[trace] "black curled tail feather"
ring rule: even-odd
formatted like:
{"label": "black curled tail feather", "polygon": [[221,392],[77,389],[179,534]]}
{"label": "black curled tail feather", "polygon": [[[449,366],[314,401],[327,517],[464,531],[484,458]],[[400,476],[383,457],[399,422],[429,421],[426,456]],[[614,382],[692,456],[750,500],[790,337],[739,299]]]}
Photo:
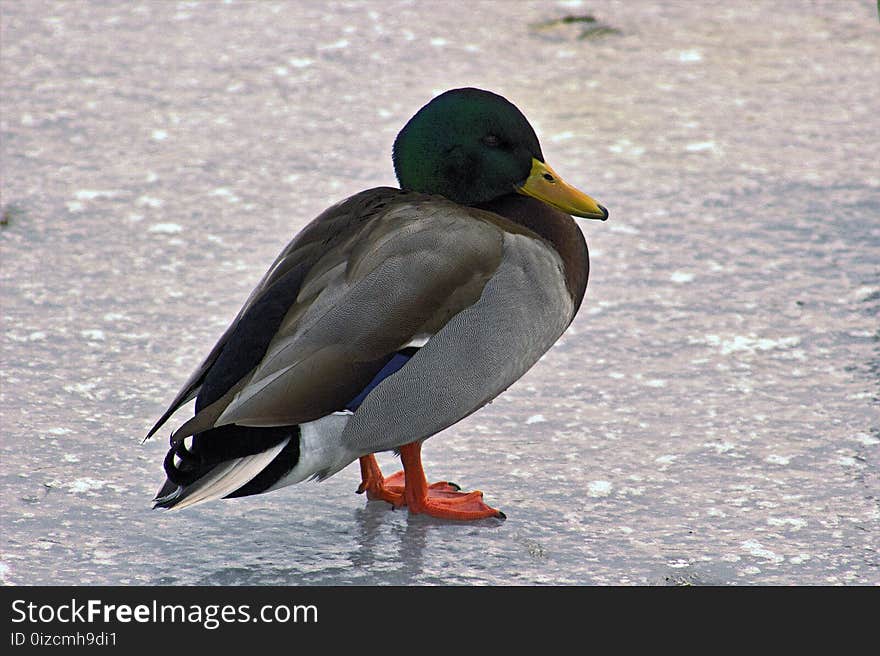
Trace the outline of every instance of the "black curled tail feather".
{"label": "black curled tail feather", "polygon": [[248,427],[229,425],[212,429],[195,435],[189,448],[184,441],[172,442],[163,464],[167,479],[156,495],[153,508],[171,508],[184,500],[192,486],[209,474],[219,465],[240,458],[264,452],[286,440],[290,440],[267,466],[248,482],[224,497],[231,498],[258,494],[267,490],[294,468],[299,461],[300,453],[300,430],[298,425],[275,427]]}

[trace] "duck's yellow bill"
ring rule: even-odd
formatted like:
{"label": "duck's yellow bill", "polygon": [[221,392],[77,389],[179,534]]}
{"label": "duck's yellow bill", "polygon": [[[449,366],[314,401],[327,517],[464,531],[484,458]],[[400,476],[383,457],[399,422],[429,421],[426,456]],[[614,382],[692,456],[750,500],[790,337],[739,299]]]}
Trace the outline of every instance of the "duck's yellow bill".
{"label": "duck's yellow bill", "polygon": [[517,187],[518,192],[535,198],[574,216],[603,220],[608,218],[608,211],[593,199],[577,189],[564,182],[549,165],[533,158],[531,171],[526,181],[521,187]]}

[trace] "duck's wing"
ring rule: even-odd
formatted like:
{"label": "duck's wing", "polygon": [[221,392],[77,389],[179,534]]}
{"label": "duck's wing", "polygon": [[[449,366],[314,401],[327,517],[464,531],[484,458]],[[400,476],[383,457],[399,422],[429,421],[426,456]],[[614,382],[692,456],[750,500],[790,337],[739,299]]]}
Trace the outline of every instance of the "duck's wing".
{"label": "duck's wing", "polygon": [[[177,410],[199,394],[209,372],[214,371],[215,386],[223,387],[225,380],[239,378],[257,363],[268,342],[266,312],[268,305],[276,314],[282,311],[283,299],[296,295],[305,276],[322,256],[357,236],[360,226],[366,224],[401,192],[392,188],[375,188],[357,194],[327,209],[304,228],[281,252],[249,296],[238,313],[201,364],[190,376],[169,406],[147,435],[147,440],[156,433]],[[226,361],[214,368],[223,355]],[[259,333],[260,340],[254,333],[254,327]]]}
{"label": "duck's wing", "polygon": [[221,425],[276,426],[304,423],[342,409],[365,388],[396,352],[435,334],[456,314],[475,303],[502,260],[503,231],[491,222],[475,219],[466,208],[435,198],[388,189],[374,189],[357,195],[319,215],[281,254],[202,365],[192,375],[149,435],[153,434],[183,404],[197,395],[195,416],[174,433],[175,440]]}
{"label": "duck's wing", "polygon": [[[383,379],[363,401],[346,426],[338,441],[351,455],[358,456],[392,449],[427,438],[447,428],[488,403],[526,373],[553,344],[570,323],[575,306],[566,284],[563,261],[556,250],[532,232],[501,224],[502,246],[501,258],[478,298],[455,314],[407,362],[396,374]],[[321,476],[329,476],[339,469],[328,468]]]}

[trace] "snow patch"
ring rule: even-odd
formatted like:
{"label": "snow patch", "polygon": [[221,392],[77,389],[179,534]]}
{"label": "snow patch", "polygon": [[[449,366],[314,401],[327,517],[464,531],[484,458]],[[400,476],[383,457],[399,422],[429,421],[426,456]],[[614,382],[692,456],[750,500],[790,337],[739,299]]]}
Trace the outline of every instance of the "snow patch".
{"label": "snow patch", "polygon": [[160,208],[164,205],[164,200],[154,197],[146,195],[141,195],[136,201],[136,205],[143,207]]}
{"label": "snow patch", "polygon": [[122,195],[124,192],[117,190],[95,190],[83,189],[75,192],[74,196],[77,201],[86,201],[104,198],[113,198]]}
{"label": "snow patch", "polygon": [[688,283],[693,281],[695,277],[694,274],[678,271],[676,271],[671,274],[670,279],[673,282],[681,284],[682,283]]}
{"label": "snow patch", "polygon": [[66,487],[71,491],[75,493],[84,493],[102,489],[109,482],[87,477],[82,477],[64,485]]}
{"label": "snow patch", "polygon": [[177,234],[183,231],[183,227],[178,224],[172,223],[158,223],[151,225],[147,232],[161,234]]}
{"label": "snow patch", "polygon": [[705,343],[719,347],[723,355],[740,352],[750,353],[789,348],[800,344],[800,338],[796,336],[785,337],[776,339],[760,338],[753,334],[747,335],[737,335],[730,338],[724,338],[714,334],[705,336]]}
{"label": "snow patch", "polygon": [[766,548],[756,540],[752,539],[741,542],[741,548],[751,555],[757,557],[769,560],[774,563],[778,563],[784,561],[784,557],[777,554],[771,550]]}
{"label": "snow patch", "polygon": [[696,49],[689,49],[677,52],[677,57],[678,61],[683,62],[693,62],[702,61],[703,57],[700,51]]}
{"label": "snow patch", "polygon": [[784,518],[768,517],[766,521],[770,526],[790,526],[796,529],[802,529],[807,525],[807,521],[801,518]]}
{"label": "snow patch", "polygon": [[685,146],[685,150],[689,152],[717,151],[716,145],[714,141],[704,141],[702,142],[694,142],[690,143]]}
{"label": "snow patch", "polygon": [[595,498],[604,497],[608,496],[611,492],[612,488],[611,482],[602,480],[597,480],[595,481],[591,481],[588,485],[588,495]]}

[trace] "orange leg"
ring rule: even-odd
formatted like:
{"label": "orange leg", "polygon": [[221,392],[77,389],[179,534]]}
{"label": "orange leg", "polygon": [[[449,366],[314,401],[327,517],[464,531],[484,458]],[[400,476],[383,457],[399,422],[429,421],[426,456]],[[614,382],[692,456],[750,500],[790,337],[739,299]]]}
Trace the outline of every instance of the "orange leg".
{"label": "orange leg", "polygon": [[[401,507],[407,504],[404,494],[405,484],[405,471],[399,471],[387,478],[384,477],[374,455],[370,454],[359,459],[362,477],[362,481],[357,490],[358,494],[366,493],[369,500],[381,500],[390,503],[396,507]],[[461,488],[452,482],[441,481],[428,486],[431,493],[436,494],[444,492],[458,492]]]}
{"label": "orange leg", "polygon": [[366,492],[368,499],[386,501],[396,507],[405,506],[403,472],[399,472],[386,479],[384,477],[374,455],[371,454],[360,458],[362,481],[357,490],[358,495]]}
{"label": "orange leg", "polygon": [[358,493],[366,492],[369,499],[380,499],[391,503],[396,507],[407,505],[413,514],[424,513],[441,519],[469,520],[493,517],[504,519],[506,515],[482,502],[482,492],[478,491],[463,493],[457,485],[443,481],[428,485],[421,463],[421,441],[402,446],[400,450],[404,471],[396,473],[386,480],[382,475],[374,456],[368,455],[360,459],[362,482],[358,489]]}

